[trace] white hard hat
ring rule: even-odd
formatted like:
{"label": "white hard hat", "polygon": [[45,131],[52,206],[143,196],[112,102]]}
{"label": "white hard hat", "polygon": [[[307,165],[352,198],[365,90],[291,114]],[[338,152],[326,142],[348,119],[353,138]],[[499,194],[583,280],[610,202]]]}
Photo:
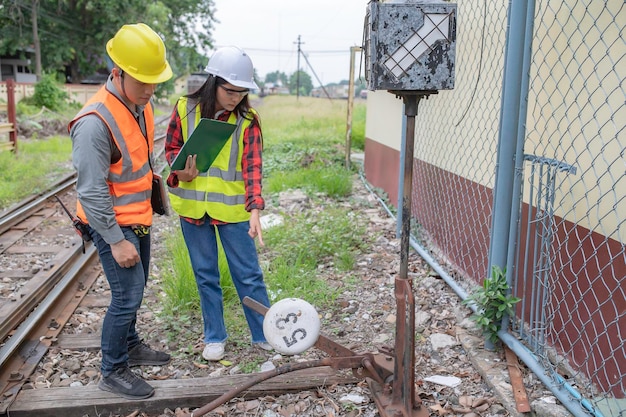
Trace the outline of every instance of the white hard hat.
{"label": "white hard hat", "polygon": [[226,46],[216,50],[211,57],[205,69],[208,73],[222,78],[234,86],[251,89],[258,89],[258,85],[254,82],[254,70],[252,62],[249,56],[240,48],[233,46]]}

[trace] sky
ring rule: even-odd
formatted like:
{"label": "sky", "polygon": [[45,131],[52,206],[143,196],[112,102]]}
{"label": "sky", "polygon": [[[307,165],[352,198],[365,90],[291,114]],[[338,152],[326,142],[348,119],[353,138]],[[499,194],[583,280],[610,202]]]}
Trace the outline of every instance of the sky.
{"label": "sky", "polygon": [[[350,79],[350,46],[362,46],[364,20],[369,0],[214,0],[216,10],[215,17],[218,21],[215,25],[213,36],[215,47],[231,45],[239,46],[249,54],[259,77],[264,80],[266,74],[276,71],[284,72],[289,76],[298,69],[298,38],[300,37],[300,48],[307,58],[300,57],[300,69],[309,74],[315,87]],[[361,55],[357,52],[355,63],[355,78],[364,72],[360,61]]]}

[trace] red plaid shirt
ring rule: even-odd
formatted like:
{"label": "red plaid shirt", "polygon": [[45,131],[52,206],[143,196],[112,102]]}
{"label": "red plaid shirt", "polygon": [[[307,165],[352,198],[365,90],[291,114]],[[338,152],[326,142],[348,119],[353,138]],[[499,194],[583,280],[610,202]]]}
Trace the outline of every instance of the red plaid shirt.
{"label": "red plaid shirt", "polygon": [[[254,209],[264,210],[265,204],[262,194],[262,148],[263,142],[261,129],[257,119],[254,119],[244,132],[243,139],[242,174],[245,185],[246,195],[245,207],[248,212]],[[175,108],[172,114],[167,131],[165,143],[165,156],[168,164],[172,164],[184,142],[182,136],[181,121],[179,115]],[[177,187],[179,182],[176,172],[171,172],[167,180],[167,184],[171,187]],[[192,219],[184,217],[185,220],[195,224],[202,224],[205,220],[209,218],[208,215],[201,219]],[[227,121],[231,112],[225,111],[218,115],[217,120],[223,121]],[[218,224],[221,222],[211,219],[212,223]]]}

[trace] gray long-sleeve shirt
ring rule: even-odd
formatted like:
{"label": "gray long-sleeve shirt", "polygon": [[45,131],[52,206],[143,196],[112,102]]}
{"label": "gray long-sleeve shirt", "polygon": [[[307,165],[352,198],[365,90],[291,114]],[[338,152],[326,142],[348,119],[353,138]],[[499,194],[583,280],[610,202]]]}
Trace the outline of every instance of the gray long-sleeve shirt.
{"label": "gray long-sleeve shirt", "polygon": [[[93,113],[78,119],[70,131],[72,142],[72,161],[77,173],[77,196],[83,208],[90,226],[98,232],[108,244],[114,244],[123,240],[124,236],[115,216],[113,205],[107,182],[113,155],[119,153],[108,128],[102,119]],[[146,132],[145,119],[143,114],[144,106],[137,106],[137,113],[130,110],[139,124],[145,137]],[[125,97],[116,89],[110,75],[106,85],[109,91],[126,103]]]}

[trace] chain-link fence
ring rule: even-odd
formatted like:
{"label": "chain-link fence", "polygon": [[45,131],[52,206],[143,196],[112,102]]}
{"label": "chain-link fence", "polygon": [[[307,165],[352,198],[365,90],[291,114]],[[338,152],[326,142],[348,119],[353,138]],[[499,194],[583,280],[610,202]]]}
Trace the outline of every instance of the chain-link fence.
{"label": "chain-link fence", "polygon": [[[412,211],[416,222],[416,241],[448,276],[466,289],[466,281],[477,283],[489,275],[492,264],[507,268],[507,277],[515,295],[522,299],[508,329],[499,335],[575,416],[626,417],[626,260],[624,222],[626,211],[626,32],[626,7],[624,0],[504,1],[469,0],[458,3],[455,89],[440,92],[421,105],[416,120]],[[376,177],[375,169],[368,170],[368,150],[366,145],[366,175]],[[381,174],[377,186],[388,187]],[[384,135],[381,129],[372,128],[373,135]],[[374,121],[368,104],[368,125]],[[376,153],[382,151],[380,145],[373,145]]]}
{"label": "chain-link fence", "polygon": [[526,158],[523,198],[526,217],[522,216],[518,268],[518,289],[527,299],[531,292],[541,314],[533,314],[528,301],[519,315],[522,320],[515,328],[557,383],[572,387],[573,394],[591,414],[610,416],[626,416],[626,233],[624,229],[626,210],[626,105],[626,32],[626,6],[623,0],[554,2],[543,0],[536,3],[524,150]]}

